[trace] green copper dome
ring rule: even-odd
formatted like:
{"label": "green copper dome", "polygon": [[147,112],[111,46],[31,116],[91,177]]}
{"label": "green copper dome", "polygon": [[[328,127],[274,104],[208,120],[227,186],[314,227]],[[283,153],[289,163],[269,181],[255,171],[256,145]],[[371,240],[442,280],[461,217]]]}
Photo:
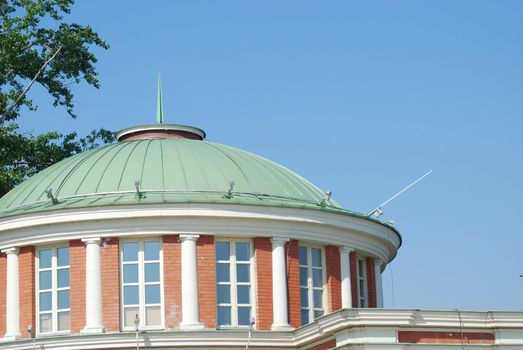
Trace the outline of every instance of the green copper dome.
{"label": "green copper dome", "polygon": [[[176,203],[223,203],[316,208],[320,209],[343,210],[335,201],[324,201],[324,192],[297,174],[269,160],[235,148],[211,142],[177,137],[151,138],[146,137],[119,142],[82,153],[61,161],[33,176],[0,199],[0,217],[58,209],[118,205]],[[231,182],[235,182],[230,193]],[[48,189],[53,194],[48,196]]]}

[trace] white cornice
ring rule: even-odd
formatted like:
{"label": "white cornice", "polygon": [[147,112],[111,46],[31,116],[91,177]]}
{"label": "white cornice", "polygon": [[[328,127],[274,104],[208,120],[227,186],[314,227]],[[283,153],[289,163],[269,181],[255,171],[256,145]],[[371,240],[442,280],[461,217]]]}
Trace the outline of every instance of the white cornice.
{"label": "white cornice", "polygon": [[138,235],[179,234],[208,234],[250,237],[248,236],[285,237],[306,240],[319,243],[350,247],[388,262],[393,259],[400,244],[400,237],[391,229],[384,225],[361,218],[346,215],[307,209],[297,209],[243,205],[203,204],[172,204],[168,205],[121,206],[89,208],[32,214],[4,219],[0,219],[0,248],[33,244],[41,244],[59,240],[79,239],[92,237],[108,237]]}
{"label": "white cornice", "polygon": [[[354,334],[368,334],[362,341],[365,346],[357,347],[363,349],[371,349],[381,343],[380,349],[402,349],[396,340],[390,340],[390,335],[396,335],[398,330],[449,331],[455,332],[460,329],[459,317],[456,311],[405,310],[399,309],[345,309],[323,317],[308,325],[293,331],[253,331],[250,343],[251,348],[269,348],[283,350],[306,348],[314,344],[345,335],[348,330]],[[210,349],[226,349],[236,347],[245,347],[248,335],[247,330],[212,330],[186,331],[175,330],[143,333],[139,337],[140,347],[148,346],[157,349]],[[523,348],[523,312],[477,312],[461,311],[464,332],[494,332],[496,336],[496,344],[503,344],[503,348],[518,349]],[[37,338],[34,345],[36,348],[55,349],[128,349],[136,347],[135,332],[93,335],[71,335]],[[25,350],[33,349],[33,342],[29,340],[2,343],[2,349]],[[387,339],[380,339],[379,336],[369,337],[371,330],[386,330]],[[425,344],[409,344],[409,348],[433,348]],[[453,344],[439,344],[438,348],[452,348]]]}

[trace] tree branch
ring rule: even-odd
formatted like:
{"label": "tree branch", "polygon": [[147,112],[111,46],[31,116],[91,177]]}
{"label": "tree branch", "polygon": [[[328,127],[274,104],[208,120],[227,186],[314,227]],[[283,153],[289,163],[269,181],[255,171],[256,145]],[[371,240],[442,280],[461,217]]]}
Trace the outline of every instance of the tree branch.
{"label": "tree branch", "polygon": [[16,99],[13,103],[6,108],[6,110],[4,114],[0,115],[0,121],[1,123],[5,119],[7,115],[20,101],[27,93],[46,67],[57,55],[61,50],[63,47],[63,45],[60,45],[59,47],[53,55],[47,60],[46,60],[42,66],[25,89]]}

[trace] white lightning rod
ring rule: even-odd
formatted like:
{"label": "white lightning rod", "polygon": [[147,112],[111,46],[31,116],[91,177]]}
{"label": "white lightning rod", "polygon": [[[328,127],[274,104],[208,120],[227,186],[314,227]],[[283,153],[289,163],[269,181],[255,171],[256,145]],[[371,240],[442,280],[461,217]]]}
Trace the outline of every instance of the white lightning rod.
{"label": "white lightning rod", "polygon": [[413,182],[397,193],[388,199],[380,205],[366,215],[370,216],[374,214],[374,213],[378,213],[380,215],[381,208],[387,204],[395,198],[401,194],[406,191],[424,178],[432,173],[432,169],[425,174]]}

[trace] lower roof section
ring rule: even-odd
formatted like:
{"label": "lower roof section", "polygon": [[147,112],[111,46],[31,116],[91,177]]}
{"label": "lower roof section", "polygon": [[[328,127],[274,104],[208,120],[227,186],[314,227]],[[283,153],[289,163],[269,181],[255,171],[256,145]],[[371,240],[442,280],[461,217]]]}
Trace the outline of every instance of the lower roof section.
{"label": "lower roof section", "polygon": [[523,312],[497,311],[482,312],[449,310],[436,311],[430,310],[396,309],[345,309],[320,318],[314,322],[298,329],[289,331],[252,331],[250,336],[248,330],[219,330],[209,329],[194,331],[183,331],[175,330],[150,332],[121,332],[92,335],[64,335],[6,342],[1,345],[2,349],[131,349],[142,348],[167,349],[245,349],[248,343],[248,349],[307,349],[311,350],[328,349],[372,350],[435,349],[484,349],[523,349]]}

